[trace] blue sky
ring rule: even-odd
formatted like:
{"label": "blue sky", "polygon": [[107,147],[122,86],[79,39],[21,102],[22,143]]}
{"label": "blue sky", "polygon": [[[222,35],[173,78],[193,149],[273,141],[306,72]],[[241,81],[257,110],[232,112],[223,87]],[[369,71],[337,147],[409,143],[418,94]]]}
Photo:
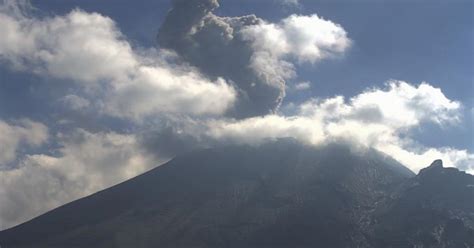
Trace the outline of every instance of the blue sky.
{"label": "blue sky", "polygon": [[[284,0],[251,1],[222,0],[218,9],[214,0],[177,1],[174,7],[170,1],[86,0],[16,1],[0,0],[0,30],[7,37],[0,42],[0,133],[0,145],[0,196],[7,203],[0,206],[0,229],[12,226],[59,205],[97,191],[141,173],[170,159],[177,154],[196,148],[238,143],[257,145],[265,140],[290,137],[311,145],[341,140],[365,147],[371,147],[386,153],[416,172],[437,158],[442,158],[446,164],[472,173],[474,169],[474,110],[473,1],[346,1],[293,1],[293,5]],[[204,7],[199,9],[195,3],[202,3]]]}
{"label": "blue sky", "polygon": [[[270,21],[276,21],[294,13],[309,15],[313,13],[342,25],[354,42],[352,47],[341,57],[314,65],[308,64],[298,65],[298,77],[295,81],[308,81],[312,83],[311,92],[288,97],[287,100],[302,101],[309,96],[328,97],[341,94],[350,97],[366,88],[384,84],[389,79],[401,80],[415,83],[428,82],[433,86],[441,88],[447,97],[462,102],[465,110],[463,123],[455,128],[441,129],[436,126],[426,126],[413,130],[420,141],[431,146],[453,146],[474,151],[473,115],[472,110],[474,106],[474,77],[471,70],[474,66],[473,45],[474,33],[472,27],[474,2],[468,1],[300,1],[300,7],[284,6],[278,0],[258,1],[246,1],[228,0],[222,2],[216,13],[223,16],[239,16],[249,14],[254,14]],[[122,0],[112,1],[59,1],[32,1],[33,5],[44,15],[58,15],[65,14],[76,7],[90,12],[97,12],[112,18],[131,42],[145,47],[156,46],[156,33],[171,5],[167,0],[153,1],[143,0],[131,2]],[[13,75],[2,67],[1,76],[7,80],[12,77],[27,81],[42,80],[27,78],[22,75]],[[1,98],[20,98],[14,94],[15,88],[0,92],[8,95]],[[33,111],[30,107],[23,107],[22,111]],[[17,93],[21,95],[25,92],[21,89]],[[14,88],[22,87],[14,84]],[[2,111],[13,111],[9,109]]]}

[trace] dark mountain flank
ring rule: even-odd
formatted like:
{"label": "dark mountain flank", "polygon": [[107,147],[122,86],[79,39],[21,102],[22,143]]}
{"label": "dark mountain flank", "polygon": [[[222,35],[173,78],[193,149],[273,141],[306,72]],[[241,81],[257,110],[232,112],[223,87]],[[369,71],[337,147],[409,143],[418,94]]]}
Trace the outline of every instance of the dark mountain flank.
{"label": "dark mountain flank", "polygon": [[392,159],[373,150],[354,149],[347,145],[333,144],[313,148],[303,145],[291,140],[281,140],[256,147],[248,146],[233,146],[196,151],[177,157],[169,162],[135,178],[85,198],[72,202],[13,228],[0,232],[0,244],[2,248],[26,247],[256,247],[335,247],[474,247],[474,177],[452,168],[443,168],[441,161],[437,161],[416,175]]}

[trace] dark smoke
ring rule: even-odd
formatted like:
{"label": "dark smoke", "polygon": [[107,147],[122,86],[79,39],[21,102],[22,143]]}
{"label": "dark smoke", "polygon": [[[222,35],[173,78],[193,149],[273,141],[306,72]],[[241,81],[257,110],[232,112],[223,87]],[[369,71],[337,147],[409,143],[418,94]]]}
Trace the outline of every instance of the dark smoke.
{"label": "dark smoke", "polygon": [[212,78],[221,77],[232,82],[239,92],[239,99],[234,108],[227,115],[238,118],[267,114],[274,112],[280,104],[285,94],[285,82],[284,77],[277,73],[267,73],[251,66],[250,61],[256,52],[251,43],[243,38],[240,32],[245,26],[259,24],[264,21],[254,15],[238,17],[219,17],[212,13],[219,5],[217,0],[173,0],[173,6],[160,29],[158,36],[158,42],[161,48],[174,50],[188,62]]}

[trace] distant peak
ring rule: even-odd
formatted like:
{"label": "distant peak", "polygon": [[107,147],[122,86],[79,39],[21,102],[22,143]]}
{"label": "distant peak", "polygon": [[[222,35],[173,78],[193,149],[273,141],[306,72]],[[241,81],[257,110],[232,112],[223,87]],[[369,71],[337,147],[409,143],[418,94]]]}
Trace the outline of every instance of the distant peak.
{"label": "distant peak", "polygon": [[438,160],[434,160],[428,168],[443,168],[443,163],[441,159],[436,159]]}
{"label": "distant peak", "polygon": [[431,165],[421,170],[420,171],[419,175],[430,174],[434,172],[442,171],[443,169],[443,163],[441,159],[437,159],[432,162]]}

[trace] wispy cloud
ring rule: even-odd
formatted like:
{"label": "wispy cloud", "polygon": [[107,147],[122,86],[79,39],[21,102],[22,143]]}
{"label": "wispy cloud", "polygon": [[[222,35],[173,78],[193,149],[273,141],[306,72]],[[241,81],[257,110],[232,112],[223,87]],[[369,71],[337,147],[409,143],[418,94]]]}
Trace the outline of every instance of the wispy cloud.
{"label": "wispy cloud", "polygon": [[302,91],[309,90],[311,87],[311,83],[309,81],[305,81],[303,82],[299,82],[294,85],[294,90],[298,91]]}

